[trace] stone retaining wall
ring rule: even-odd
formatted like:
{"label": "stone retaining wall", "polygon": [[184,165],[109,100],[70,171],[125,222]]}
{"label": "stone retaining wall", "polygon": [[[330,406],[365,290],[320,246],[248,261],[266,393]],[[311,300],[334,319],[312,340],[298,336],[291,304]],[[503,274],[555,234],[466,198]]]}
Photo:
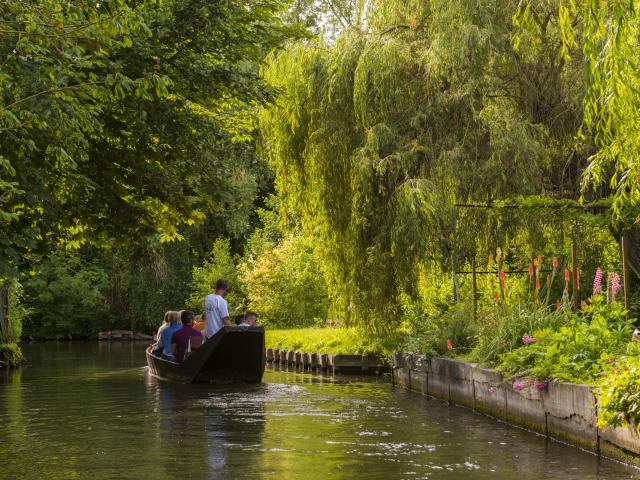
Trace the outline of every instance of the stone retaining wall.
{"label": "stone retaining wall", "polygon": [[582,447],[599,455],[631,463],[640,466],[640,433],[635,426],[601,429],[597,427],[597,403],[592,386],[566,383],[550,383],[542,391],[531,386],[516,391],[510,382],[506,382],[501,373],[467,362],[443,358],[432,358],[423,356],[396,354],[393,371],[394,382],[402,387],[456,404],[466,406],[486,414],[526,428],[554,439]]}
{"label": "stone retaining wall", "polygon": [[334,354],[301,352],[290,350],[266,349],[266,359],[267,363],[283,366],[291,367],[305,371],[312,371],[323,372],[333,374],[353,374],[368,375],[366,374],[378,375],[384,371],[388,371],[389,367],[382,362],[378,357],[370,355],[346,355]]}

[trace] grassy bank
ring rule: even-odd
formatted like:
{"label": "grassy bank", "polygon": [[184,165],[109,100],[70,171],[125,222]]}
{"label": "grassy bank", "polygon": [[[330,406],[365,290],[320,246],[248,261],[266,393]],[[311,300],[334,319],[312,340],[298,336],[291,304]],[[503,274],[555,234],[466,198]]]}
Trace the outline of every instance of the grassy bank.
{"label": "grassy bank", "polygon": [[342,328],[306,328],[300,329],[266,330],[266,347],[283,350],[293,350],[334,354],[359,354],[372,353],[381,354],[392,349],[391,341],[388,345],[367,338],[360,332],[354,329]]}

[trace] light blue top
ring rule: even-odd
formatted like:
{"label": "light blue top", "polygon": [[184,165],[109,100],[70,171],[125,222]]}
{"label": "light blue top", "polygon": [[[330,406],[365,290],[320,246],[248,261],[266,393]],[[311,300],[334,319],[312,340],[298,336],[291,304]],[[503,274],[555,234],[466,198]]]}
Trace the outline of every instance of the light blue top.
{"label": "light blue top", "polygon": [[209,294],[206,298],[204,307],[206,316],[206,320],[204,332],[205,337],[208,338],[212,337],[223,325],[223,319],[229,317],[227,302],[222,296],[215,294]]}
{"label": "light blue top", "polygon": [[182,328],[182,323],[173,323],[167,327],[162,333],[162,337],[163,347],[164,348],[163,353],[167,354],[171,354],[171,338],[174,332]]}

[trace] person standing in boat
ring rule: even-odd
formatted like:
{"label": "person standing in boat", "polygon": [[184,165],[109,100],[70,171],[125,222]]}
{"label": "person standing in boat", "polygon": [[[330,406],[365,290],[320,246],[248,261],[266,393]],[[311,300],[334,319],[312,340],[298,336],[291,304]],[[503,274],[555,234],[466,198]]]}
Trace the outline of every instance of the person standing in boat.
{"label": "person standing in boat", "polygon": [[184,360],[185,354],[188,350],[191,342],[191,346],[194,348],[196,347],[195,343],[196,339],[200,344],[202,334],[192,326],[194,318],[194,313],[189,310],[183,310],[181,313],[181,319],[182,327],[173,333],[171,339],[171,343],[176,345],[174,354],[176,362],[180,363]]}
{"label": "person standing in boat", "polygon": [[204,335],[207,339],[211,337],[225,325],[230,325],[230,320],[227,301],[224,299],[229,289],[228,281],[224,279],[220,279],[216,281],[215,289],[215,293],[207,295],[205,302],[205,310],[206,322],[204,330]]}

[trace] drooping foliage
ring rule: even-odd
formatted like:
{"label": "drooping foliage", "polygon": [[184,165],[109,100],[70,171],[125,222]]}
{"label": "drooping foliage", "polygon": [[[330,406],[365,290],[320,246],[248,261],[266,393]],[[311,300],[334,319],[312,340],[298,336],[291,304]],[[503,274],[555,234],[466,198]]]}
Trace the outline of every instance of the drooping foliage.
{"label": "drooping foliage", "polygon": [[[585,185],[597,187],[606,186],[615,192],[614,208],[620,219],[628,226],[639,221],[640,193],[640,101],[637,90],[640,83],[638,31],[640,27],[640,5],[639,1],[557,0],[557,4],[566,58],[583,65],[586,81],[584,103],[584,134],[591,133],[597,147],[584,174]],[[536,2],[524,2],[518,17],[527,31],[531,21]]]}
{"label": "drooping foliage", "polygon": [[[579,178],[586,156],[573,151],[573,137],[580,123],[580,100],[575,67],[568,68],[562,56],[561,32],[553,4],[541,3],[535,13],[539,28],[525,48],[516,49],[512,41],[517,28],[511,21],[518,8],[512,1],[374,2],[366,31],[346,30],[334,45],[298,44],[273,57],[264,76],[284,91],[276,106],[262,115],[262,131],[270,161],[276,172],[276,182],[284,213],[299,214],[306,234],[317,240],[335,314],[372,331],[385,332],[398,326],[401,293],[413,293],[422,261],[449,267],[454,246],[462,242],[455,234],[454,204],[469,202],[489,202],[518,195],[542,194],[576,199],[579,194]],[[461,215],[456,222],[465,224],[470,242],[477,242],[493,225],[474,222],[473,215]]]}

